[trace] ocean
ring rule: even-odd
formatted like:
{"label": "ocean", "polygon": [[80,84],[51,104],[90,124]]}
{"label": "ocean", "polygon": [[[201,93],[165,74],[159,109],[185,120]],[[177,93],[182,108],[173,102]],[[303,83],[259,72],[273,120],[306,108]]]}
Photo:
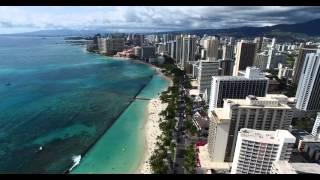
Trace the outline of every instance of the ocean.
{"label": "ocean", "polygon": [[169,83],[161,77],[154,74],[154,70],[145,64],[135,63],[129,60],[106,57],[86,52],[83,46],[66,43],[62,38],[16,37],[0,37],[0,173],[63,173],[74,164],[73,157],[79,155],[83,156],[80,163],[71,173],[133,173],[142,159],[144,144],[143,126],[146,116],[147,100],[133,100],[134,96],[150,98],[157,96],[159,92],[167,87]]}

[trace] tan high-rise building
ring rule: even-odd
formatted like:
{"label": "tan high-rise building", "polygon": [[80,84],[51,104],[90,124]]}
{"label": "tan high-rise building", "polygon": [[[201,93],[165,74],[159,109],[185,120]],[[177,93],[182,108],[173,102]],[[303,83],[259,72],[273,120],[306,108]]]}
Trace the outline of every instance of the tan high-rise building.
{"label": "tan high-rise building", "polygon": [[237,43],[237,48],[235,64],[234,68],[233,73],[234,76],[238,76],[239,69],[240,70],[244,70],[248,67],[253,66],[254,61],[255,57],[256,49],[256,45],[255,43],[251,43],[243,40],[242,41]]}
{"label": "tan high-rise building", "polygon": [[184,69],[188,62],[190,61],[194,61],[195,57],[196,45],[196,38],[195,36],[187,35],[189,36],[184,36],[182,42],[182,52],[181,65],[181,69]]}
{"label": "tan high-rise building", "polygon": [[204,49],[206,50],[207,54],[206,53],[207,57],[207,60],[213,61],[217,61],[218,59],[219,40],[217,38],[213,37],[208,37],[208,38],[204,40]]}
{"label": "tan high-rise building", "polygon": [[232,162],[235,150],[238,131],[243,128],[248,128],[260,130],[274,130],[281,129],[288,130],[293,117],[293,109],[288,104],[289,98],[283,95],[267,94],[266,97],[261,97],[249,96],[245,99],[225,99],[223,108],[215,108],[210,115],[210,123],[208,141],[208,149],[211,160],[215,162]]}

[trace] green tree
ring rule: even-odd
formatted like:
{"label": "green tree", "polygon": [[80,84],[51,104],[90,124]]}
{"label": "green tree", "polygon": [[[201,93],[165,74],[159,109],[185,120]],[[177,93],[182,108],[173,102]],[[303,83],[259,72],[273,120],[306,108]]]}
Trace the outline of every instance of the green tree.
{"label": "green tree", "polygon": [[196,172],[196,154],[194,146],[194,144],[192,144],[186,149],[184,159],[184,166],[188,173],[193,174],[197,173]]}

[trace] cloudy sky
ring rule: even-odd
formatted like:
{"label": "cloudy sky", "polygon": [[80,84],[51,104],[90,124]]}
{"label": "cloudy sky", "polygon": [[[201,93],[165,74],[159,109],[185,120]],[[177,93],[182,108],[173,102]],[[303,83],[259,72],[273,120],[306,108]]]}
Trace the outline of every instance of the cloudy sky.
{"label": "cloudy sky", "polygon": [[164,7],[154,7],[150,6],[146,7],[93,7],[46,7],[0,7],[0,34],[7,33],[27,32],[48,29],[101,29],[128,32],[141,32],[160,31],[189,29],[212,28],[227,28],[245,26],[266,26],[284,23],[291,23],[302,22],[318,18],[320,18],[320,7],[285,7],[281,6],[239,7],[225,7],[221,6],[211,7],[184,7],[178,6]]}

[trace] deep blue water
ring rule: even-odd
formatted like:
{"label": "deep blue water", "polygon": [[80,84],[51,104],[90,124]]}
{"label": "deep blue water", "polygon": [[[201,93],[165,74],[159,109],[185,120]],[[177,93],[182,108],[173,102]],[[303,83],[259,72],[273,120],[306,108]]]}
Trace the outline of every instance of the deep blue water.
{"label": "deep blue water", "polygon": [[[48,39],[25,37],[0,37],[0,169],[0,173],[62,173],[72,165],[72,156],[82,154],[87,151],[110,126],[119,115],[128,105],[136,94],[147,84],[154,73],[152,69],[142,64],[138,64],[125,60],[119,60],[105,57],[85,52],[82,47],[65,43],[62,38],[46,38]],[[40,152],[39,146],[44,147]]]}

